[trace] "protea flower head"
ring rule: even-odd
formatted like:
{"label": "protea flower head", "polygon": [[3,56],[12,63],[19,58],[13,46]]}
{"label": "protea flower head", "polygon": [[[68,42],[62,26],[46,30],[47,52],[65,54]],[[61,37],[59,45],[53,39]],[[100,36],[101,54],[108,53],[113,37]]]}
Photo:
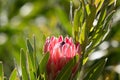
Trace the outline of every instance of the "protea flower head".
{"label": "protea flower head", "polygon": [[[71,61],[69,60],[71,59],[76,55],[80,55],[80,44],[78,43],[74,44],[72,38],[66,37],[65,36],[64,40],[62,36],[59,36],[59,38],[57,38],[53,36],[51,38],[47,38],[46,41],[45,45],[44,46],[44,51],[45,53],[48,52],[50,53],[50,57],[47,64],[47,71],[49,80],[54,80],[56,76],[61,70],[65,65],[65,64],[69,62],[67,61]],[[75,70],[74,68],[74,70],[73,73]]]}

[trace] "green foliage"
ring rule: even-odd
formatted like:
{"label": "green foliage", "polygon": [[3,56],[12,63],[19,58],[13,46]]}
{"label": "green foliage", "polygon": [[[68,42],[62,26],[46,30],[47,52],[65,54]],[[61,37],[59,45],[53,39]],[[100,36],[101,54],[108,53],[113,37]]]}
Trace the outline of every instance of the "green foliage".
{"label": "green foliage", "polygon": [[74,18],[73,31],[74,32],[73,35],[74,39],[75,37],[75,41],[78,41],[79,37],[79,31],[80,27],[78,27],[80,24],[79,25],[81,13],[80,12],[80,8],[76,10],[75,11]]}
{"label": "green foliage", "polygon": [[[103,36],[104,38],[106,33],[110,27],[110,21],[113,14],[112,14],[114,11],[114,9],[110,10],[108,10],[108,5],[111,4],[112,6],[113,2],[114,1],[110,2],[112,1],[107,2],[102,0],[103,1],[99,0],[94,3],[90,2],[88,2],[83,0],[79,2],[81,3],[79,8],[77,9],[82,9],[77,12],[79,12],[79,16],[78,13],[76,18],[76,13],[75,11],[74,22],[74,26],[75,24],[73,31],[75,37],[75,41],[77,38],[80,42],[82,46],[82,50],[84,51],[85,47],[90,44],[91,45],[93,45],[89,47],[92,48],[92,49],[87,48],[90,50],[91,50],[96,47],[97,45],[103,41]],[[98,19],[98,23],[97,21],[96,25],[93,25],[93,23],[95,19]],[[83,19],[82,21],[78,21],[80,20],[80,16],[84,18]],[[107,12],[107,16],[106,14]],[[108,17],[109,15],[109,19]],[[80,26],[80,30],[79,28]],[[110,12],[112,13],[109,13]]]}
{"label": "green foliage", "polygon": [[37,59],[34,59],[33,54],[34,54],[33,51],[34,53],[33,48],[29,40],[27,38],[27,45],[28,49],[27,53],[28,65],[28,70],[30,77],[31,80],[35,80],[36,79],[35,74],[36,76],[36,67],[34,67],[34,63],[35,65],[34,60],[35,60]]}
{"label": "green foliage", "polygon": [[[22,74],[19,78],[18,75],[19,74],[18,70],[19,72],[18,68],[15,68],[11,74],[10,79],[11,80],[19,80],[21,76],[21,79],[24,80],[29,80],[27,79],[34,80],[38,80],[36,79],[41,80],[46,80],[47,78],[48,77],[43,75],[46,74],[46,64],[49,58],[49,53],[46,53],[44,56],[43,55],[41,60],[40,63],[41,64],[35,63],[38,62],[33,60],[37,60],[35,55],[34,55],[36,51],[34,51],[36,47],[35,46],[35,41],[36,43],[35,38],[34,36],[34,50],[29,40],[27,38],[27,45],[28,51],[25,52],[22,48],[20,51],[20,66],[21,74]],[[35,65],[37,66],[34,66]]]}
{"label": "green foliage", "polygon": [[[106,69],[110,66],[116,67],[116,65],[120,63],[119,55],[120,51],[120,45],[119,43],[117,47],[112,46],[112,41],[117,41],[118,43],[120,42],[120,38],[117,36],[120,36],[120,27],[119,29],[120,22],[118,21],[117,25],[113,25],[114,17],[115,19],[114,14],[117,10],[120,5],[120,0],[70,0],[74,3],[73,8],[74,14],[70,14],[75,16],[74,17],[72,22],[71,20],[71,25],[68,17],[69,11],[69,0],[64,1],[64,0],[53,1],[49,0],[44,1],[40,0],[29,1],[27,0],[21,1],[23,0],[12,0],[14,1],[5,0],[7,1],[1,0],[0,3],[2,3],[0,9],[0,18],[1,16],[0,23],[1,21],[0,27],[0,80],[6,79],[5,78],[5,77],[10,80],[21,80],[19,79],[26,80],[47,80],[46,65],[49,58],[49,53],[42,54],[42,50],[44,42],[45,42],[45,38],[50,35],[54,35],[57,36],[61,34],[65,36],[66,35],[73,36],[75,42],[80,42],[81,46],[81,55],[79,69],[74,79],[74,80],[78,79],[89,80],[97,80],[101,75],[102,79],[102,80],[106,79],[106,77],[110,79],[111,80],[119,80],[120,78],[118,74],[116,72],[118,71],[113,71],[114,69],[107,70],[109,69]],[[72,68],[78,61],[78,56],[75,56],[70,62],[69,61],[58,75],[57,74],[56,80],[68,80],[73,78],[72,73]],[[95,60],[91,61],[89,60],[89,56],[96,50],[100,49],[98,47],[103,41],[108,40],[109,44],[110,45],[108,49],[106,49],[108,53],[105,57],[106,58],[101,58],[96,61]],[[30,38],[29,37],[34,34],[37,36],[37,40],[34,35],[32,42],[28,39],[26,40],[26,44],[25,46],[25,39],[26,37]],[[32,9],[29,13],[25,15],[26,12],[22,13],[22,11],[26,11],[25,6]],[[16,62],[15,69],[14,67],[14,58]],[[21,47],[24,47],[20,51],[20,53],[18,52]],[[22,50],[25,49],[27,44],[27,49],[28,50]],[[95,25],[93,24],[96,20],[97,21]],[[76,5],[78,5],[77,8],[76,10]],[[2,41],[6,41],[4,42],[2,44]],[[1,38],[2,35],[3,38]]]}
{"label": "green foliage", "polygon": [[[48,54],[50,53],[45,53],[45,54],[41,60],[38,67],[38,71],[40,78],[41,79],[46,80],[47,76],[46,75],[46,66],[50,55]],[[43,77],[43,75],[44,75],[44,76]]]}
{"label": "green foliage", "polygon": [[16,68],[12,71],[12,72],[10,76],[9,80],[19,80]]}
{"label": "green foliage", "polygon": [[[114,1],[112,0],[97,0],[94,2],[91,0],[80,0],[80,4],[78,8],[77,10],[76,8],[74,15],[73,32],[73,36],[75,40],[75,41],[79,41],[81,45],[82,55],[80,67],[78,74],[78,78],[80,74],[81,75],[80,71],[81,72],[86,70],[85,69],[81,71],[83,65],[85,66],[87,62],[86,59],[88,60],[88,55],[90,55],[90,53],[94,51],[94,49],[98,46],[106,39],[109,34],[112,22],[112,17],[115,12],[114,8],[115,10]],[[94,80],[98,79],[98,78],[100,75],[99,71],[100,69],[102,70],[105,65],[103,63],[105,61],[101,61],[103,62],[100,65],[96,64],[96,68],[93,66],[92,65],[91,69],[97,69],[95,70],[97,71],[93,70],[90,71],[95,71],[95,74],[99,74],[94,76],[94,72],[92,76],[92,72],[90,72],[88,76],[85,76],[84,80]],[[95,20],[97,21],[96,24],[94,24]]]}
{"label": "green foliage", "polygon": [[2,62],[0,62],[0,80],[3,80],[4,77],[3,66]]}
{"label": "green foliage", "polygon": [[28,50],[31,55],[30,55],[32,59],[33,55],[33,48],[28,38],[27,40],[27,44]]}
{"label": "green foliage", "polygon": [[20,54],[20,63],[22,74],[22,79],[24,80],[28,80],[28,75],[26,63],[27,58],[26,60],[26,55],[24,51],[22,50],[24,49],[21,49]]}
{"label": "green foliage", "polygon": [[92,79],[97,80],[99,76],[103,70],[106,62],[108,60],[106,59],[100,59],[100,60],[93,64],[92,66],[88,71],[88,73],[86,73],[84,79],[82,80],[94,80]]}

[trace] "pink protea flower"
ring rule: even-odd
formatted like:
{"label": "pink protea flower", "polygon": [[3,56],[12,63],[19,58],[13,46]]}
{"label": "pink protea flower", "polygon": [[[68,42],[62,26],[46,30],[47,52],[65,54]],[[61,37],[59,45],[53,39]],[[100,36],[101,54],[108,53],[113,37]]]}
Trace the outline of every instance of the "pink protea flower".
{"label": "pink protea flower", "polygon": [[[48,52],[50,53],[50,57],[47,64],[47,71],[49,80],[54,80],[54,79],[59,72],[65,65],[69,60],[70,62],[70,58],[71,59],[76,55],[80,55],[80,45],[79,43],[75,44],[73,42],[72,38],[65,37],[65,38],[64,40],[62,36],[61,36],[58,38],[57,38],[53,36],[54,37],[49,38],[48,37],[44,46],[44,51],[45,53]],[[72,71],[75,72],[75,69]],[[76,66],[75,67],[76,69]]]}

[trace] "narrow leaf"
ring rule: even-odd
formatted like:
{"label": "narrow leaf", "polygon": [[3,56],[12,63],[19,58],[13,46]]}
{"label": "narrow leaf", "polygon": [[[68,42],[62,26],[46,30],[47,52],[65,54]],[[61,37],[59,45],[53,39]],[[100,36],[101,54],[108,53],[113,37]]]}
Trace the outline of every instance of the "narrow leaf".
{"label": "narrow leaf", "polygon": [[101,12],[100,15],[97,26],[96,27],[96,28],[100,26],[101,24],[102,26],[102,22],[105,20],[106,14],[107,12],[106,7],[104,7]]}
{"label": "narrow leaf", "polygon": [[12,72],[10,76],[9,80],[19,80],[18,75],[17,77],[17,72],[16,67]]}
{"label": "narrow leaf", "polygon": [[29,53],[33,53],[33,48],[28,38],[27,40],[27,47],[29,51]]}
{"label": "narrow leaf", "polygon": [[86,21],[85,21],[82,26],[82,28],[79,38],[80,36],[79,40],[81,44],[83,50],[85,48],[87,41],[87,33],[88,35],[86,25]]}
{"label": "narrow leaf", "polygon": [[33,72],[37,71],[35,70],[36,68],[35,69],[34,56],[34,50],[29,40],[30,39],[27,39],[27,43],[28,53],[27,52],[28,56],[28,60],[30,64],[31,65],[29,65]]}
{"label": "narrow leaf", "polygon": [[110,5],[116,2],[116,0],[110,0],[109,5]]}
{"label": "narrow leaf", "polygon": [[28,75],[26,65],[26,56],[24,51],[23,50],[22,48],[20,51],[20,64],[22,72],[22,79],[24,80],[28,80]]}
{"label": "narrow leaf", "polygon": [[27,59],[28,63],[28,69],[29,67],[28,71],[30,76],[30,80],[36,80],[35,77],[34,73],[35,73],[33,65],[33,61],[32,63],[33,59],[31,59],[30,55],[27,51],[27,57],[28,61]]}
{"label": "narrow leaf", "polygon": [[36,52],[36,40],[35,35],[33,35],[34,47],[34,52],[33,56],[34,64],[34,71],[37,72],[36,70],[37,68],[38,62],[37,64]]}
{"label": "narrow leaf", "polygon": [[44,73],[46,69],[46,67],[50,54],[48,53],[46,53],[43,57],[41,61],[40,62],[39,67],[40,73]]}
{"label": "narrow leaf", "polygon": [[[97,12],[101,9],[103,5],[105,0],[100,0],[100,1],[97,7]],[[96,0],[96,1],[97,1],[98,0]]]}
{"label": "narrow leaf", "polygon": [[87,14],[88,15],[91,13],[90,6],[89,4],[86,4],[86,8]]}
{"label": "narrow leaf", "polygon": [[105,29],[109,28],[108,27],[107,28],[108,24],[110,21],[112,17],[115,12],[115,10],[114,10],[110,12],[105,19],[104,25],[103,26],[103,30],[105,27]]}
{"label": "narrow leaf", "polygon": [[88,57],[88,54],[95,48],[103,41],[103,38],[106,32],[107,31],[104,31],[100,30],[96,35],[95,33],[95,37],[92,39],[91,43],[87,49],[85,56],[86,57]]}
{"label": "narrow leaf", "polygon": [[98,6],[98,4],[99,4],[101,0],[95,0],[95,5]]}
{"label": "narrow leaf", "polygon": [[96,63],[92,65],[90,69],[89,69],[87,74],[85,76],[83,80],[97,80],[97,79],[100,75],[104,68],[105,64],[107,60],[108,59],[102,59],[100,60]]}
{"label": "narrow leaf", "polygon": [[73,36],[76,42],[77,40],[78,42],[79,37],[78,39],[79,33],[80,29],[79,31],[80,24],[79,21],[80,23],[80,17],[81,13],[80,8],[75,10],[74,18],[73,31]]}
{"label": "narrow leaf", "polygon": [[89,33],[90,30],[93,26],[93,22],[95,18],[96,14],[96,7],[92,5],[88,5],[90,6],[89,9],[90,7],[90,12],[87,18],[86,23],[87,23],[86,26],[88,29],[87,29]]}
{"label": "narrow leaf", "polygon": [[100,66],[93,70],[95,71],[90,78],[90,80],[97,80],[100,75],[102,72],[107,61],[107,58],[102,60],[101,61],[99,65]]}
{"label": "narrow leaf", "polygon": [[3,80],[4,78],[3,66],[2,62],[0,60],[0,80]]}

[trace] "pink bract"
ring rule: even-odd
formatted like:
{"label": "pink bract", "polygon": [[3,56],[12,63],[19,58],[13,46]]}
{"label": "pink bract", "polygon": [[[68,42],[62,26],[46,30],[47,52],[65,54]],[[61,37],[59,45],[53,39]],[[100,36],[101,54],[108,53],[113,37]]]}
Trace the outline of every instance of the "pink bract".
{"label": "pink bract", "polygon": [[50,53],[50,57],[47,64],[47,68],[48,78],[51,80],[51,79],[54,80],[54,79],[59,72],[65,65],[69,60],[70,62],[70,58],[71,59],[76,55],[80,55],[80,44],[78,43],[74,44],[74,43],[71,37],[69,38],[70,37],[65,37],[64,40],[62,36],[59,36],[59,38],[57,38],[53,36],[51,38],[47,38],[44,46],[44,51],[45,53],[48,52]]}

